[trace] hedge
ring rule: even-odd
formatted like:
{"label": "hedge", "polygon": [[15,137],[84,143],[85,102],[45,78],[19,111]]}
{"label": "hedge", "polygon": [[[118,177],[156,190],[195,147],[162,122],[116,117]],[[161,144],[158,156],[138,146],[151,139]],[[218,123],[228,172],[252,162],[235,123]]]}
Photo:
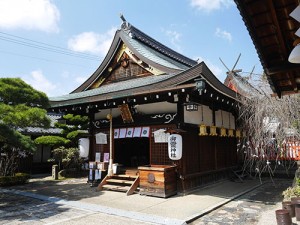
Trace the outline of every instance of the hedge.
{"label": "hedge", "polygon": [[15,176],[0,176],[0,187],[6,186],[10,186],[22,184],[27,183],[30,177],[30,175],[25,173],[16,173]]}

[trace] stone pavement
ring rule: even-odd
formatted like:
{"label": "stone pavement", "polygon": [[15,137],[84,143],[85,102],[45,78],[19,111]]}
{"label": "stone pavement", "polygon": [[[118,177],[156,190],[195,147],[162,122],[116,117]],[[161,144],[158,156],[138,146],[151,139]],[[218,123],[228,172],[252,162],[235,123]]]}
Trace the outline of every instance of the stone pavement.
{"label": "stone pavement", "polygon": [[[192,222],[191,225],[222,225],[228,224],[241,225],[239,224],[247,225],[251,225],[255,224],[260,225],[277,225],[275,212],[277,209],[281,209],[282,205],[281,206],[282,197],[281,192],[291,185],[292,181],[284,179],[278,179],[274,181],[275,185],[271,182],[267,182],[263,185],[250,192],[245,194],[223,206],[204,216]],[[295,218],[293,219],[294,224],[298,224]]]}
{"label": "stone pavement", "polygon": [[80,209],[80,207],[73,207],[68,205],[47,201],[7,192],[0,192],[0,225],[16,225],[23,224],[40,225],[45,224],[78,225],[86,224],[117,225],[151,225],[151,223],[145,223],[141,221],[119,216],[115,216],[88,210]]}
{"label": "stone pavement", "polygon": [[[136,194],[126,197],[124,193],[106,191],[96,192],[96,188],[90,187],[86,182],[86,178],[80,179],[72,179],[61,181],[53,181],[48,178],[41,179],[31,179],[30,183],[12,188],[0,188],[0,224],[21,224],[26,222],[33,221],[37,224],[95,224],[101,222],[100,224],[186,224],[186,222],[193,224],[254,224],[260,220],[263,211],[281,201],[280,193],[288,186],[292,184],[292,179],[286,180],[277,180],[276,183],[278,187],[274,187],[269,181],[262,185],[256,180],[247,180],[243,183],[237,183],[225,181],[199,189],[186,195],[177,195],[166,199],[140,195]],[[262,196],[268,199],[275,198],[271,201],[260,200],[261,205],[257,206],[253,196],[256,196],[265,189],[270,191],[265,191]],[[26,208],[27,202],[21,198],[31,199],[40,203],[30,204],[39,206]],[[21,208],[10,209],[9,206],[19,204],[10,202],[21,202]],[[269,224],[276,224],[275,209],[273,212],[273,223]],[[6,196],[16,196],[14,201]],[[214,209],[223,205],[223,208],[215,210]],[[20,197],[20,201],[16,200]]]}

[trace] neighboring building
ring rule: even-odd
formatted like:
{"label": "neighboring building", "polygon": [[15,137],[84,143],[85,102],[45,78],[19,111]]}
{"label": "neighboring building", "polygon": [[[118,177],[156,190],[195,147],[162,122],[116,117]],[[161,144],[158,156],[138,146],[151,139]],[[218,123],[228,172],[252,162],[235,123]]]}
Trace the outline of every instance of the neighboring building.
{"label": "neighboring building", "polygon": [[[37,145],[37,149],[33,154],[33,155],[28,157],[23,160],[21,160],[19,168],[22,172],[23,171],[29,172],[34,174],[41,173],[51,173],[51,168],[53,163],[52,163],[48,161],[52,156],[52,150],[50,146],[41,145]],[[28,135],[29,136],[33,139],[35,139],[40,136],[45,135],[60,135],[62,130],[60,128],[56,128],[54,124],[59,121],[62,117],[62,114],[56,113],[49,113],[47,114],[51,122],[50,124],[50,128],[28,127],[24,129],[21,130],[22,134]]]}
{"label": "neighboring building", "polygon": [[[68,95],[50,98],[51,111],[58,112],[88,115],[90,119],[90,136],[89,159],[94,162],[96,153],[100,153],[101,162],[105,157],[103,153],[110,153],[110,121],[106,116],[111,113],[113,130],[112,143],[112,156],[114,163],[122,164],[124,168],[136,168],[143,165],[152,165],[177,166],[177,175],[176,180],[178,191],[183,192],[207,183],[226,177],[230,168],[238,166],[236,133],[239,137],[240,132],[233,132],[239,127],[236,122],[238,106],[237,94],[219,81],[209,69],[204,62],[199,63],[176,52],[158,42],[130,24],[122,17],[123,22],[121,28],[116,33],[109,51],[98,69],[79,87]],[[182,137],[182,159],[172,161],[168,155],[168,134],[179,133]],[[95,136],[100,133],[106,134],[102,140],[96,142]]]}

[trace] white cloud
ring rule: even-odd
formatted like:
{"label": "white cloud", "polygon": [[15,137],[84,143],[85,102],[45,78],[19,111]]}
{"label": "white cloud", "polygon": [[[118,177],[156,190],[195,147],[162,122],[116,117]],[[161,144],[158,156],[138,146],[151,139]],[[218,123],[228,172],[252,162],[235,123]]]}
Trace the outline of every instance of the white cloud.
{"label": "white cloud", "polygon": [[230,42],[232,41],[232,37],[231,33],[228,32],[224,30],[219,29],[221,28],[216,28],[215,34],[216,36],[224,39],[229,41]]}
{"label": "white cloud", "polygon": [[0,28],[11,29],[16,29],[18,28],[30,30],[39,30],[49,32],[59,32],[58,24],[57,24],[60,18],[60,13],[57,7],[53,4],[51,0],[0,0]]}
{"label": "white cloud", "polygon": [[85,32],[77,35],[68,40],[68,45],[69,49],[73,50],[73,51],[90,53],[99,55],[104,56],[106,55],[110,46],[116,30],[116,28],[112,28],[104,34],[100,34],[92,32]]}
{"label": "white cloud", "polygon": [[167,35],[170,40],[172,44],[176,49],[176,51],[181,52],[182,52],[181,45],[180,47],[181,38],[182,34],[176,31],[172,30],[164,30],[163,28],[163,32]]}
{"label": "white cloud", "polygon": [[201,11],[210,12],[214,10],[218,10],[224,7],[228,8],[229,6],[234,4],[233,0],[190,0],[190,2],[191,6],[196,8]]}
{"label": "white cloud", "polygon": [[[40,70],[35,70],[37,71],[32,71],[30,75],[29,76],[25,76],[22,78],[25,82],[29,84],[35,89],[41,91],[45,93],[49,96],[51,96],[53,91],[57,88],[57,85],[52,83],[52,82],[47,79]],[[55,91],[53,94],[55,95],[56,94]]]}

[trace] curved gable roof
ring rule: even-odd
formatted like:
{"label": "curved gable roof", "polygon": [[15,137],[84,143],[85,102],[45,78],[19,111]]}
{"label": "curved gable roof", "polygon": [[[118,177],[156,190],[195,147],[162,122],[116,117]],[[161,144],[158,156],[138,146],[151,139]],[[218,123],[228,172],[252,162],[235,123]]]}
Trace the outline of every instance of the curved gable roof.
{"label": "curved gable roof", "polygon": [[138,29],[130,24],[126,21],[123,21],[123,24],[121,25],[121,29],[117,30],[114,37],[110,48],[107,54],[102,62],[95,72],[81,85],[71,93],[76,93],[80,92],[85,91],[100,77],[115,55],[121,44],[125,43],[132,52],[145,62],[150,65],[166,73],[174,73],[185,70],[197,64],[197,62],[176,52],[155,40]]}
{"label": "curved gable roof", "polygon": [[[123,98],[150,92],[157,93],[172,90],[179,89],[183,86],[192,88],[196,86],[194,81],[196,78],[203,77],[209,85],[218,92],[232,99],[236,99],[237,94],[218,80],[215,76],[209,69],[203,61],[187,70],[177,73],[165,75],[136,78],[118,83],[113,83],[102,86],[98,88],[77,93],[51,98],[50,99],[50,103],[52,108],[79,104],[83,104],[106,100],[109,99],[114,99]],[[192,81],[192,83],[186,85],[186,83]]]}

